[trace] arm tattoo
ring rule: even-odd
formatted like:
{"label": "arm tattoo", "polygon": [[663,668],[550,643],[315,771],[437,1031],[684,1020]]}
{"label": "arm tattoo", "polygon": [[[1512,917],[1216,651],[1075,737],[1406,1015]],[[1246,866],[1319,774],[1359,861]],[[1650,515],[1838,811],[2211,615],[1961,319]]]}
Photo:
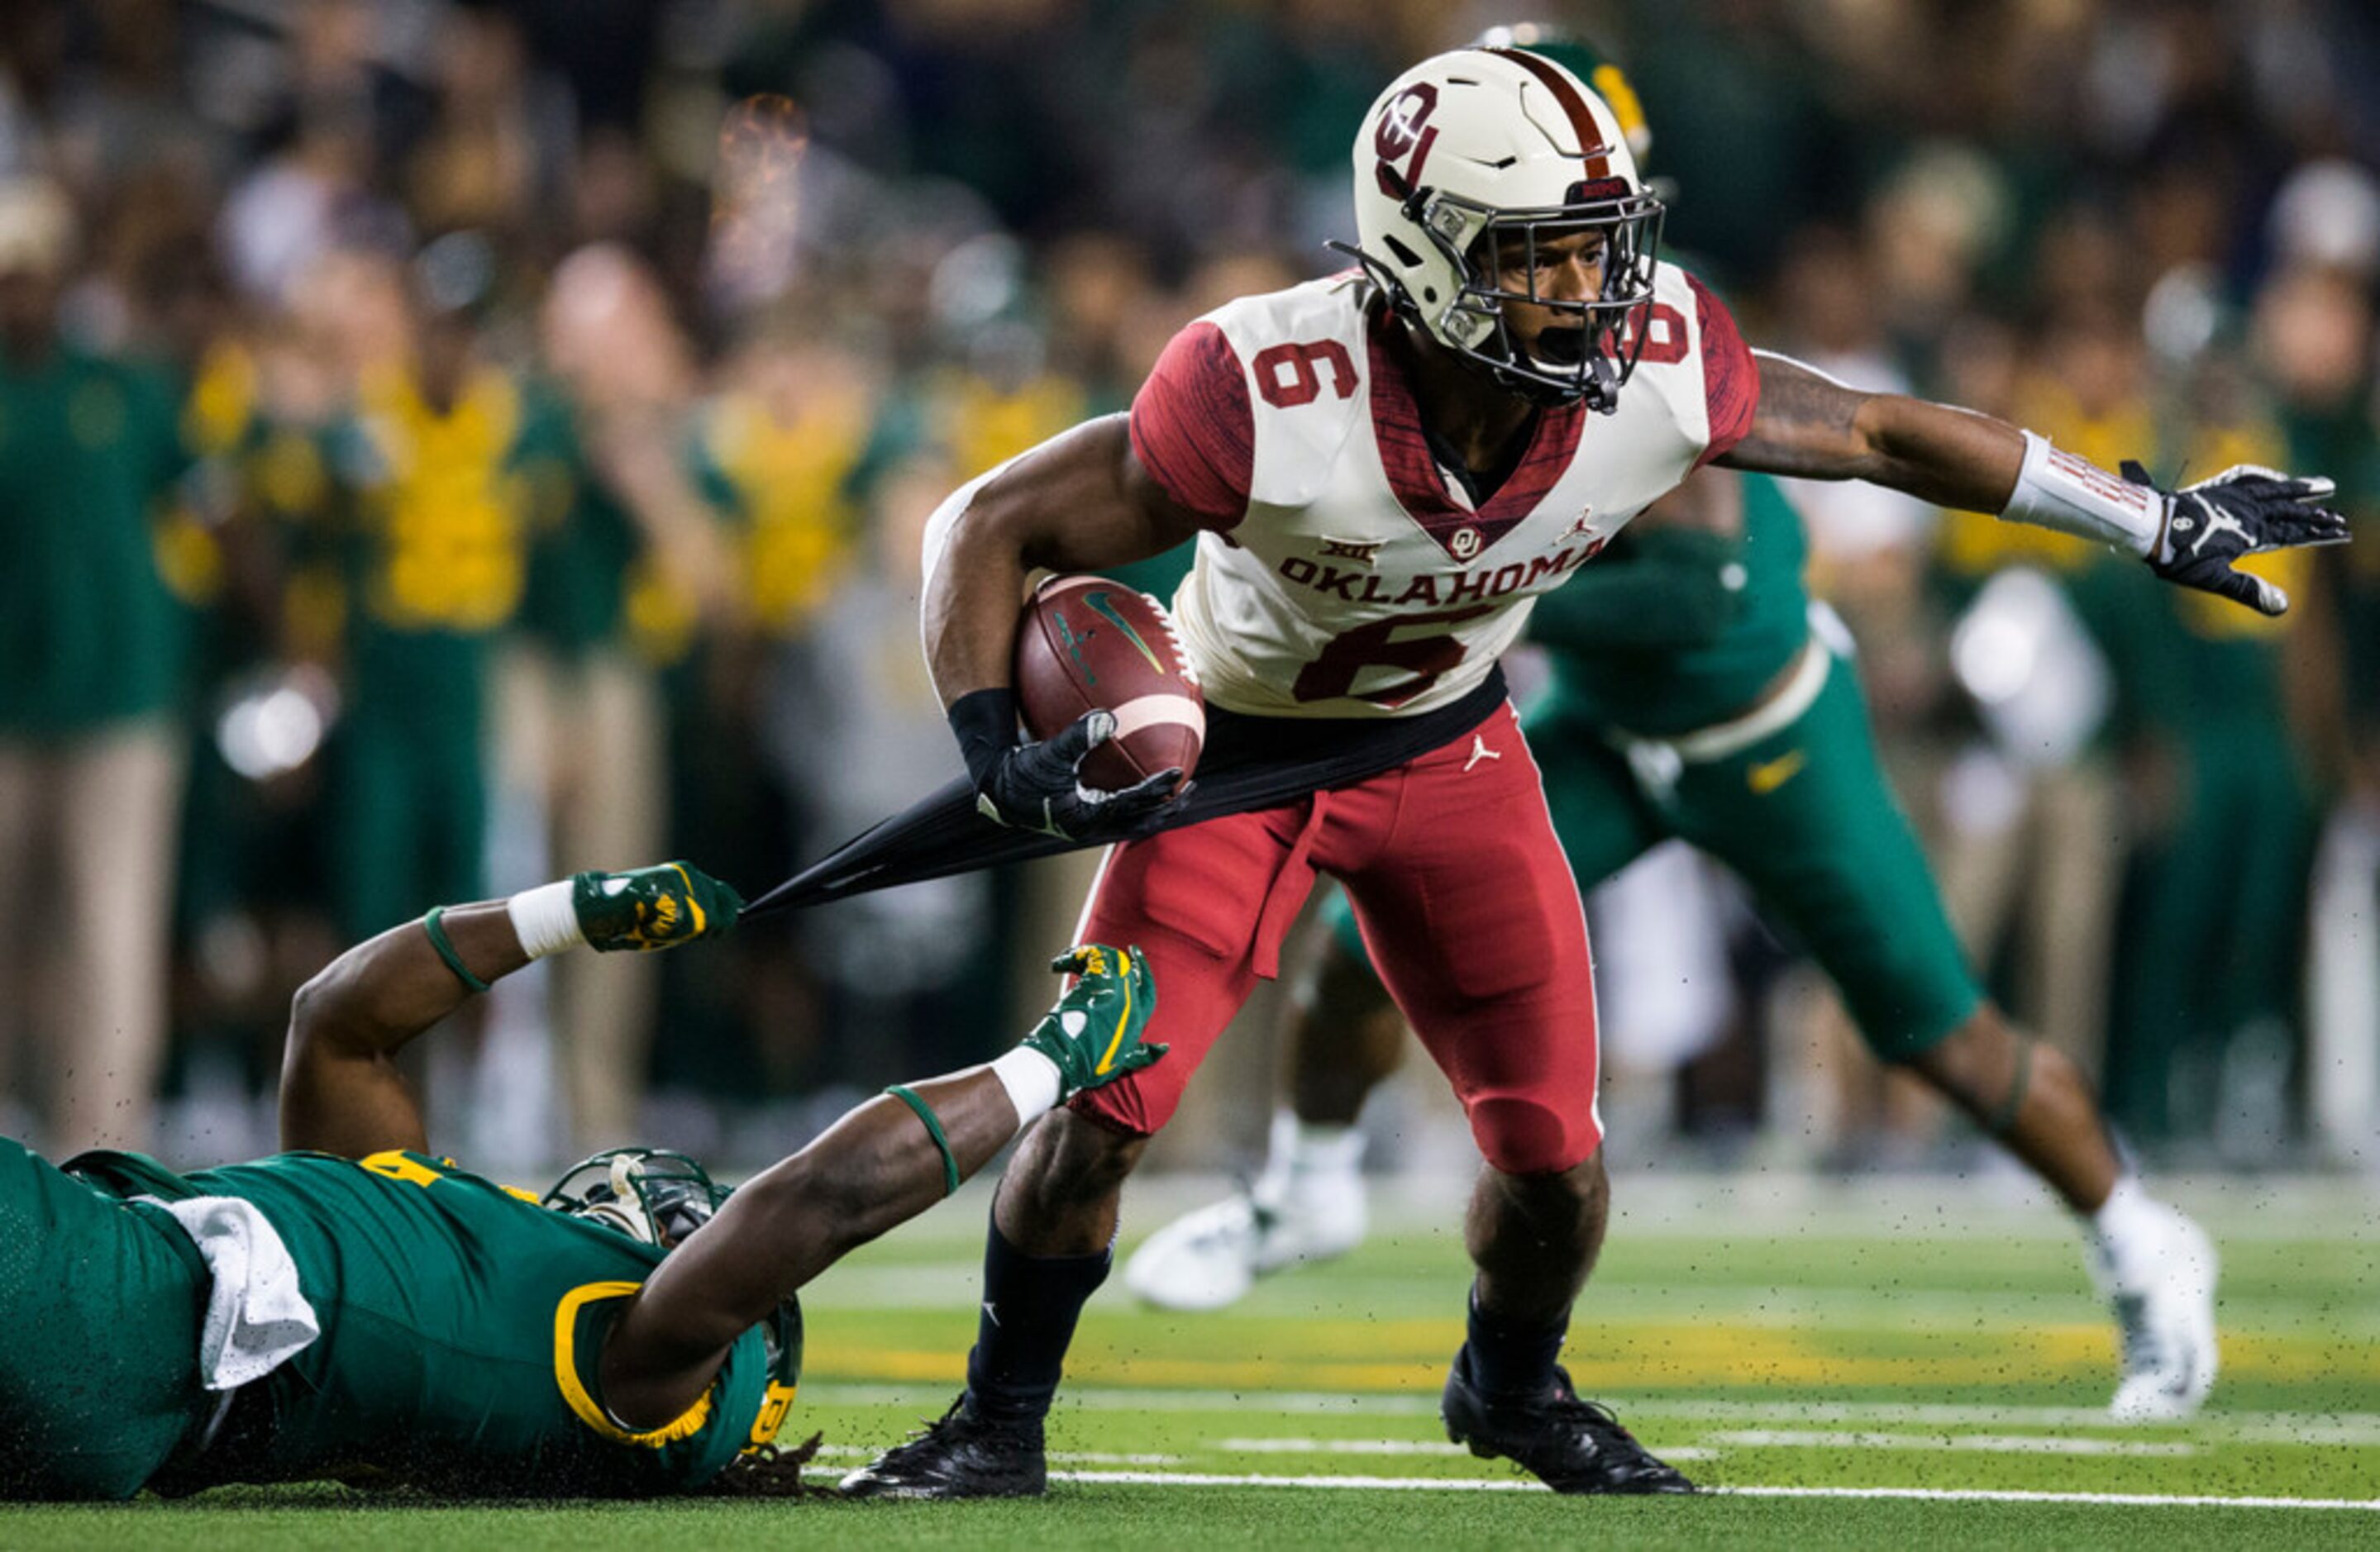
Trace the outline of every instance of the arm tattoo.
{"label": "arm tattoo", "polygon": [[1718,461],[1724,465],[1783,475],[1824,479],[1856,479],[1864,473],[1874,453],[1854,424],[1860,408],[1873,395],[1842,383],[1804,364],[1768,351],[1754,352],[1760,372],[1760,395],[1752,429],[1745,438]]}
{"label": "arm tattoo", "polygon": [[1730,466],[1803,478],[1869,480],[1944,507],[1997,514],[2005,505],[2022,466],[2025,446],[2018,430],[1985,414],[1895,394],[1857,391],[1788,358],[1755,353],[1761,370],[1761,395],[1750,434],[1718,461]]}

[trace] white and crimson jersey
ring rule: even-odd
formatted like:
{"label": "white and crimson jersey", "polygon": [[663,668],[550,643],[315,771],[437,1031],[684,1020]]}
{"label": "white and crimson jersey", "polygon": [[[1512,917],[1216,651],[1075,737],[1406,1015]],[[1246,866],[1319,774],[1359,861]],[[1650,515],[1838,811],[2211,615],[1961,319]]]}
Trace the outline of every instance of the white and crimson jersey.
{"label": "white and crimson jersey", "polygon": [[1642,356],[1611,416],[1597,416],[1574,404],[1541,410],[1525,451],[1498,489],[1475,508],[1428,450],[1407,379],[1382,336],[1394,324],[1360,275],[1342,275],[1229,303],[1191,324],[1172,341],[1132,407],[1129,433],[1138,461],[1175,502],[1212,524],[1172,604],[1180,634],[1209,701],[1229,710],[1266,716],[1372,718],[1415,715],[1449,705],[1477,687],[1524,628],[1532,600],[1594,557],[1620,527],[1749,430],[1757,393],[1757,371],[1726,307],[1684,271],[1660,265]]}

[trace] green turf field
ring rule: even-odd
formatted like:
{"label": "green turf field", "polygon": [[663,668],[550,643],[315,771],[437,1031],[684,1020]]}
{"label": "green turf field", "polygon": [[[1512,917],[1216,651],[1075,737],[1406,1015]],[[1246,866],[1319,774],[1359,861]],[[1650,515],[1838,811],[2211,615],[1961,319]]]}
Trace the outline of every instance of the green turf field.
{"label": "green turf field", "polygon": [[[1584,1392],[1608,1400],[1647,1442],[1723,1493],[1694,1500],[1565,1501],[1446,1444],[1435,1418],[1436,1388],[1459,1337],[1464,1264],[1447,1201],[1386,1204],[1384,1233],[1339,1265],[1267,1283],[1232,1313],[1182,1317],[1136,1309],[1115,1284],[1090,1309],[1050,1437],[1059,1482],[1044,1503],[953,1506],[708,1503],[649,1506],[443,1506],[322,1488],[233,1493],[120,1509],[0,1510],[0,1546],[591,1546],[768,1539],[769,1545],[1512,1545],[1561,1540],[1601,1546],[2032,1546],[2144,1548],[2380,1543],[2380,1212],[2362,1186],[2232,1183],[2180,1193],[2224,1250],[2224,1376],[2209,1413],[2190,1426],[2125,1430],[2103,1423],[2114,1352],[2063,1219],[2007,1189],[1907,1182],[1737,1184],[1623,1182],[1607,1257],[1573,1328],[1568,1361]],[[951,1400],[972,1331],[982,1188],[834,1271],[808,1295],[810,1361],[794,1431],[824,1433],[821,1480],[861,1461]],[[1150,1191],[1128,1225],[1146,1231],[1186,1198]]]}

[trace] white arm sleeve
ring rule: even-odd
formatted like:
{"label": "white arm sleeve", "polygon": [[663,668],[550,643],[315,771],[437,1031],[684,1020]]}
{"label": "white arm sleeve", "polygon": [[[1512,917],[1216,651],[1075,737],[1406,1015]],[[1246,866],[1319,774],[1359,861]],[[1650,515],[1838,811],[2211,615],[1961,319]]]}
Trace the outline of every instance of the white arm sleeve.
{"label": "white arm sleeve", "polygon": [[2076,455],[2055,448],[2046,439],[2024,430],[2026,453],[2015,489],[1999,516],[2005,520],[2035,526],[2110,545],[2136,556],[2147,557],[2163,528],[2165,496],[2153,488],[2131,483]]}

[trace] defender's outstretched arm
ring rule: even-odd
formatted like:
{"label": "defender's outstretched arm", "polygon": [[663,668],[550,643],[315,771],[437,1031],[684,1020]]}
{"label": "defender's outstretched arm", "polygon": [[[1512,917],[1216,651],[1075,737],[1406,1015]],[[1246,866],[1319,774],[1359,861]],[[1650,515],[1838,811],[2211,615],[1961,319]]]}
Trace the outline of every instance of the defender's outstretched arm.
{"label": "defender's outstretched arm", "polygon": [[2128,463],[2119,476],[2053,447],[2046,440],[1988,416],[1899,394],[1861,393],[1787,358],[1756,351],[1761,393],[1750,433],[1718,461],[1731,467],[1804,478],[1868,479],[1943,506],[1983,512],[2103,542],[2143,559],[2162,577],[2277,615],[2288,609],[2287,594],[2267,580],[2232,567],[2241,556],[2276,549],[2347,541],[2345,517],[2320,504],[2333,493],[2333,483],[2243,465],[2174,492],[2155,488],[2139,465]]}
{"label": "defender's outstretched arm", "polygon": [[281,1146],[358,1158],[390,1149],[427,1151],[427,1136],[418,1099],[394,1062],[395,1053],[485,988],[540,956],[583,945],[601,951],[663,949],[723,932],[733,926],[743,903],[731,888],[680,862],[627,873],[586,873],[514,897],[437,910],[348,950],[300,988],[293,1001],[280,1092]]}
{"label": "defender's outstretched arm", "polygon": [[1078,979],[1019,1047],[992,1063],[894,1089],[855,1109],[805,1148],[738,1188],[713,1218],[675,1247],[619,1317],[606,1344],[601,1374],[605,1402],[619,1421],[633,1427],[656,1427],[683,1413],[707,1388],[735,1340],[842,1255],[931,1206],[990,1159],[1021,1128],[1069,1097],[1147,1066],[1166,1050],[1142,1042],[1157,993],[1141,952],[1087,944],[1052,964]]}

